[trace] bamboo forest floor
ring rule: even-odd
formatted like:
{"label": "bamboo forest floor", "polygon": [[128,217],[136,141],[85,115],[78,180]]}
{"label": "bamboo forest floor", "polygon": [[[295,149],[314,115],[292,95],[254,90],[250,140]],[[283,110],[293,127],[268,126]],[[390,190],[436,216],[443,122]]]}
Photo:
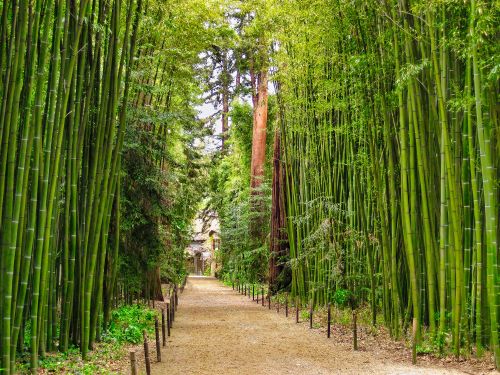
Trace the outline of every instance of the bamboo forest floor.
{"label": "bamboo forest floor", "polygon": [[[477,364],[429,357],[419,357],[417,367],[410,364],[410,353],[403,343],[394,342],[387,337],[369,335],[361,328],[359,334],[359,351],[351,350],[351,338],[349,329],[335,325],[331,338],[327,340],[324,329],[309,329],[307,322],[296,324],[294,312],[290,311],[289,318],[285,317],[283,310],[278,313],[261,305],[223,285],[217,279],[205,277],[190,277],[180,301],[174,324],[174,328],[166,346],[162,351],[162,363],[155,362],[155,354],[151,354],[153,375],[191,374],[195,375],[210,374],[264,375],[291,374],[485,374],[494,372]],[[144,367],[140,363],[141,373]]]}

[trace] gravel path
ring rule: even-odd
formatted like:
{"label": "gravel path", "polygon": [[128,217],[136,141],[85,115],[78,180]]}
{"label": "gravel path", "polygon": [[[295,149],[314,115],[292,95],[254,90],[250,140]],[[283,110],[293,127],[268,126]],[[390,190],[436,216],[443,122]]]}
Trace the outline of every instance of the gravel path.
{"label": "gravel path", "polygon": [[348,345],[335,343],[335,335],[330,339],[309,330],[305,324],[296,325],[292,315],[287,319],[283,314],[263,307],[223,285],[217,279],[201,277],[190,277],[184,292],[181,296],[172,334],[166,349],[162,351],[163,363],[152,363],[152,375],[175,375],[228,374],[247,375],[262,374],[266,375],[289,374],[465,374],[457,370],[434,367],[415,367],[408,363],[402,363],[395,360],[389,351],[375,347],[354,352]]}

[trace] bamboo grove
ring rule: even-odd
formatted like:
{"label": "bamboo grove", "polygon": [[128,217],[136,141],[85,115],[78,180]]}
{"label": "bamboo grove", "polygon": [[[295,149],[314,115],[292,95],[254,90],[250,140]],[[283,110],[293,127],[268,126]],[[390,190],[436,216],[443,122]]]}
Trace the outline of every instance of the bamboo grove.
{"label": "bamboo grove", "polygon": [[118,215],[119,175],[129,85],[142,0],[112,1],[21,0],[17,1],[1,1],[0,44],[0,102],[2,107],[0,121],[1,158],[0,193],[1,282],[0,295],[1,373],[15,373],[16,353],[24,350],[25,334],[28,338],[32,371],[36,372],[39,355],[57,349],[65,352],[70,344],[79,344],[84,359],[99,335],[102,322],[108,315],[116,281],[118,241],[109,238],[118,236],[118,230],[111,225]]}
{"label": "bamboo grove", "polygon": [[354,304],[369,302],[374,325],[379,311],[393,337],[400,337],[414,317],[418,324],[418,340],[429,339],[442,349],[447,346],[458,355],[481,354],[485,346],[495,354],[496,368],[500,367],[499,329],[500,275],[498,270],[500,129],[499,114],[498,38],[500,9],[497,2],[478,0],[454,1],[379,0],[373,1],[320,0],[316,1],[285,1],[280,9],[287,15],[278,19],[277,47],[274,54],[280,119],[287,225],[292,276],[291,293],[318,304],[330,302],[337,290],[349,290]]}

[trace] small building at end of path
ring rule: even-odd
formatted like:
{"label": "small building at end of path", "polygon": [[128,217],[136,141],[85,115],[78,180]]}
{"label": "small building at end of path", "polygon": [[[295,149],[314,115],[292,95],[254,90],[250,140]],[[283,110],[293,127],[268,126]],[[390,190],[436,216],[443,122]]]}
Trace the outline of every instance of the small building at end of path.
{"label": "small building at end of path", "polygon": [[217,271],[216,255],[220,245],[219,226],[219,222],[216,213],[211,212],[203,214],[203,217],[199,216],[195,219],[192,225],[193,236],[191,242],[186,249],[186,268],[189,274],[211,276],[215,276]]}

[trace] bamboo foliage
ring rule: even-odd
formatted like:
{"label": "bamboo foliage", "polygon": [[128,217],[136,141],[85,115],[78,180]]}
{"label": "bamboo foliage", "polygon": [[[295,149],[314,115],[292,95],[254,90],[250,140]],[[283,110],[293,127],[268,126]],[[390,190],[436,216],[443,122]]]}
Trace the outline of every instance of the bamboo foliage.
{"label": "bamboo foliage", "polygon": [[418,340],[430,339],[442,349],[447,346],[457,355],[481,352],[486,346],[494,353],[497,369],[500,364],[498,329],[499,298],[498,247],[498,165],[498,78],[492,56],[498,56],[498,7],[490,2],[474,0],[466,3],[398,0],[371,2],[319,1],[313,6],[306,1],[288,2],[284,6],[288,15],[281,23],[277,38],[280,46],[274,58],[279,69],[274,78],[280,86],[281,136],[283,148],[282,162],[285,169],[286,214],[292,273],[292,292],[304,301],[330,302],[338,290],[347,289],[358,302],[370,302],[374,325],[379,310],[385,324],[396,338],[416,318],[418,325]]}
{"label": "bamboo foliage", "polygon": [[17,2],[1,1],[0,101],[2,108],[0,123],[1,151],[0,186],[1,289],[1,373],[15,373],[16,353],[24,348],[24,331],[29,326],[32,371],[37,372],[38,356],[57,348],[66,351],[70,343],[79,344],[84,358],[96,338],[103,314],[110,304],[103,304],[103,289],[105,274],[115,283],[117,262],[105,262],[106,256],[115,250],[108,248],[108,234],[110,230],[119,183],[120,153],[123,142],[127,97],[142,1],[64,1],[21,0]]}

